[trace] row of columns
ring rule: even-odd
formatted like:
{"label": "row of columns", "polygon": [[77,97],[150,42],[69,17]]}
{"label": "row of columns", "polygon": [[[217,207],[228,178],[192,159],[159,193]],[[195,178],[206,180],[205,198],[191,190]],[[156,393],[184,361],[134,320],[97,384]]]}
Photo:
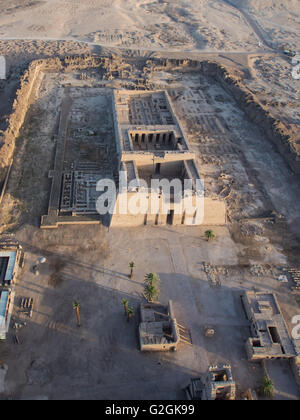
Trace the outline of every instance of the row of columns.
{"label": "row of columns", "polygon": [[131,134],[131,138],[133,143],[135,144],[139,144],[142,150],[143,148],[148,149],[152,144],[153,148],[156,144],[163,145],[167,145],[172,144],[174,149],[175,148],[174,139],[175,141],[174,134],[171,132],[167,132],[163,133],[152,133],[148,134],[144,133],[135,133]]}

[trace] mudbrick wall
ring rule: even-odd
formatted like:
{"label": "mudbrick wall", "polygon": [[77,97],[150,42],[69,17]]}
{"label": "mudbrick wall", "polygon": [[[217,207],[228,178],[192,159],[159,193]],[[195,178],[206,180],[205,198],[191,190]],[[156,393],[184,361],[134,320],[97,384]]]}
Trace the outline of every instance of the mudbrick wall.
{"label": "mudbrick wall", "polygon": [[38,60],[32,62],[21,78],[19,88],[16,93],[16,97],[13,103],[12,110],[9,119],[7,128],[2,136],[2,146],[0,150],[0,199],[6,184],[15,148],[15,141],[19,135],[26,118],[29,114],[30,106],[34,100],[39,80],[39,75],[41,71],[69,71],[73,69],[83,69],[95,67],[105,63],[105,59],[88,56],[79,56],[75,57],[67,57],[62,60],[58,58]]}
{"label": "mudbrick wall", "polygon": [[39,67],[36,63],[32,63],[21,78],[19,90],[16,93],[16,98],[14,101],[7,128],[3,135],[3,144],[0,151],[0,182],[3,182],[6,170],[10,166],[14,150],[15,140],[18,136],[25,119],[30,101],[34,84],[39,71]]}

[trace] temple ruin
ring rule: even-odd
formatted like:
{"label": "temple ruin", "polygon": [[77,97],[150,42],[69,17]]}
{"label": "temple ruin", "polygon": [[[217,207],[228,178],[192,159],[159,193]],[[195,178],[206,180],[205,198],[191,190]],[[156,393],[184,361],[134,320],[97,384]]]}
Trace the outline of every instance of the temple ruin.
{"label": "temple ruin", "polygon": [[245,292],[242,299],[247,316],[251,324],[251,330],[252,336],[247,340],[246,349],[249,360],[278,359],[288,359],[297,357],[294,345],[290,336],[284,319],[282,314],[275,294],[266,292],[254,292]]}
{"label": "temple ruin", "polygon": [[185,389],[188,400],[202,400],[206,401],[219,400],[235,400],[236,396],[236,385],[233,380],[232,373],[230,365],[220,365],[216,366],[210,366],[208,372],[200,377],[191,379],[191,383]]}
{"label": "temple ruin", "polygon": [[[110,90],[100,89],[96,99],[92,95],[86,103],[76,91],[71,95],[70,88],[65,88],[64,97],[62,102],[56,146],[54,169],[49,172],[49,177],[53,181],[49,201],[48,214],[42,217],[41,228],[54,228],[61,224],[101,223],[101,219],[96,209],[96,203],[98,195],[96,188],[97,182],[104,178],[114,179],[117,168],[115,164],[116,158],[115,143],[111,117],[111,99]],[[103,111],[103,116],[101,122],[94,108],[96,100]]]}
{"label": "temple ruin", "polygon": [[[134,191],[125,190],[129,204],[131,196],[138,192],[146,201],[145,211],[137,215],[130,214],[129,210],[125,214],[121,211],[122,191],[119,191],[114,213],[111,222],[112,226],[167,225],[204,224],[221,225],[226,223],[226,209],[225,202],[204,197],[202,208],[195,206],[195,213],[188,216],[184,205],[185,191],[184,182],[188,183],[193,196],[192,200],[195,204],[195,197],[199,192],[197,182],[201,179],[196,162],[196,156],[189,146],[187,138],[173,107],[171,99],[166,91],[122,91],[113,91],[115,108],[114,113],[114,119],[120,168],[125,174],[127,184],[135,186]],[[164,180],[181,182],[183,193],[175,195],[170,192],[152,188],[152,180],[160,181]],[[151,200],[155,197],[159,203],[156,209],[151,208]],[[168,211],[164,211],[164,202],[170,204]],[[141,185],[141,179],[147,185]]]}
{"label": "temple ruin", "polygon": [[[59,127],[56,143],[54,169],[49,172],[52,184],[47,215],[42,216],[41,228],[55,228],[61,224],[101,223],[112,226],[139,226],[147,224],[162,225],[197,225],[201,224],[212,225],[222,225],[226,223],[226,201],[204,197],[200,207],[196,205],[198,195],[204,195],[204,188],[199,192],[199,182],[201,178],[198,171],[195,153],[191,150],[179,120],[176,115],[167,91],[141,91],[117,90],[106,88],[99,89],[99,96],[105,104],[103,121],[99,121],[95,105],[90,109],[84,108],[76,91],[66,86],[61,107]],[[98,182],[106,179],[114,181],[117,189],[116,199],[113,211],[102,217],[97,210],[97,200],[102,194],[96,191]],[[153,179],[159,183],[164,180],[170,181],[172,187],[179,182],[181,187],[180,193],[176,195],[172,191],[165,193],[161,188],[153,189],[152,184]],[[137,214],[132,214],[128,204],[133,196],[145,200],[146,204],[145,208]],[[184,202],[187,184],[194,212],[188,215]],[[126,185],[125,189],[120,187],[121,174]],[[154,198],[157,203],[154,209],[151,205]],[[126,194],[126,205],[121,205]]]}

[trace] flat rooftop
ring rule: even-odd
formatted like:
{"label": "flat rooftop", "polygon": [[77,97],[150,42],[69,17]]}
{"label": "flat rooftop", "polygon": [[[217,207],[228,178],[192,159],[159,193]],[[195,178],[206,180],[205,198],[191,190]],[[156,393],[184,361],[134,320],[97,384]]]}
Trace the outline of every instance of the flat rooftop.
{"label": "flat rooftop", "polygon": [[248,318],[252,325],[251,325],[253,337],[249,339],[247,343],[248,349],[248,355],[252,358],[283,358],[296,356],[296,352],[278,303],[275,294],[271,293],[261,292],[257,293],[248,291],[243,296],[243,301]]}
{"label": "flat rooftop", "polygon": [[176,350],[179,340],[179,334],[177,330],[177,325],[173,313],[171,300],[168,305],[157,304],[155,303],[141,304],[140,308],[141,320],[139,327],[140,347],[142,351],[161,351]]}

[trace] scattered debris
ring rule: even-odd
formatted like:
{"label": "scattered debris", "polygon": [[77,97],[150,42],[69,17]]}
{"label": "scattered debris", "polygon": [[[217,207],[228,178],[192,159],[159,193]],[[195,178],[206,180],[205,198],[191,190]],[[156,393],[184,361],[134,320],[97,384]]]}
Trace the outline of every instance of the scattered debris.
{"label": "scattered debris", "polygon": [[27,314],[27,316],[31,318],[33,314],[34,300],[35,299],[27,297],[25,298],[21,298],[20,303],[21,312],[23,312]]}
{"label": "scattered debris", "polygon": [[211,266],[213,265],[206,263],[204,261],[203,266],[204,270],[207,275],[208,280],[211,286],[216,287],[221,287],[222,283],[221,282],[220,275],[227,276],[228,274],[228,269],[224,267]]}
{"label": "scattered debris", "polygon": [[292,268],[288,270],[289,275],[290,274],[293,281],[295,285],[296,286],[293,286],[292,290],[300,290],[300,270],[296,268]]}
{"label": "scattered debris", "polygon": [[215,329],[214,328],[210,326],[206,326],[204,329],[204,331],[205,337],[210,338],[214,337],[215,333]]}
{"label": "scattered debris", "polygon": [[278,281],[282,283],[288,283],[288,279],[286,275],[279,275],[278,277]]}
{"label": "scattered debris", "polygon": [[18,335],[18,331],[27,325],[26,322],[21,322],[23,323],[17,322],[19,323],[15,322],[14,321],[13,328],[15,331],[14,336],[13,334],[13,339],[14,343],[19,345],[20,344],[20,340]]}

